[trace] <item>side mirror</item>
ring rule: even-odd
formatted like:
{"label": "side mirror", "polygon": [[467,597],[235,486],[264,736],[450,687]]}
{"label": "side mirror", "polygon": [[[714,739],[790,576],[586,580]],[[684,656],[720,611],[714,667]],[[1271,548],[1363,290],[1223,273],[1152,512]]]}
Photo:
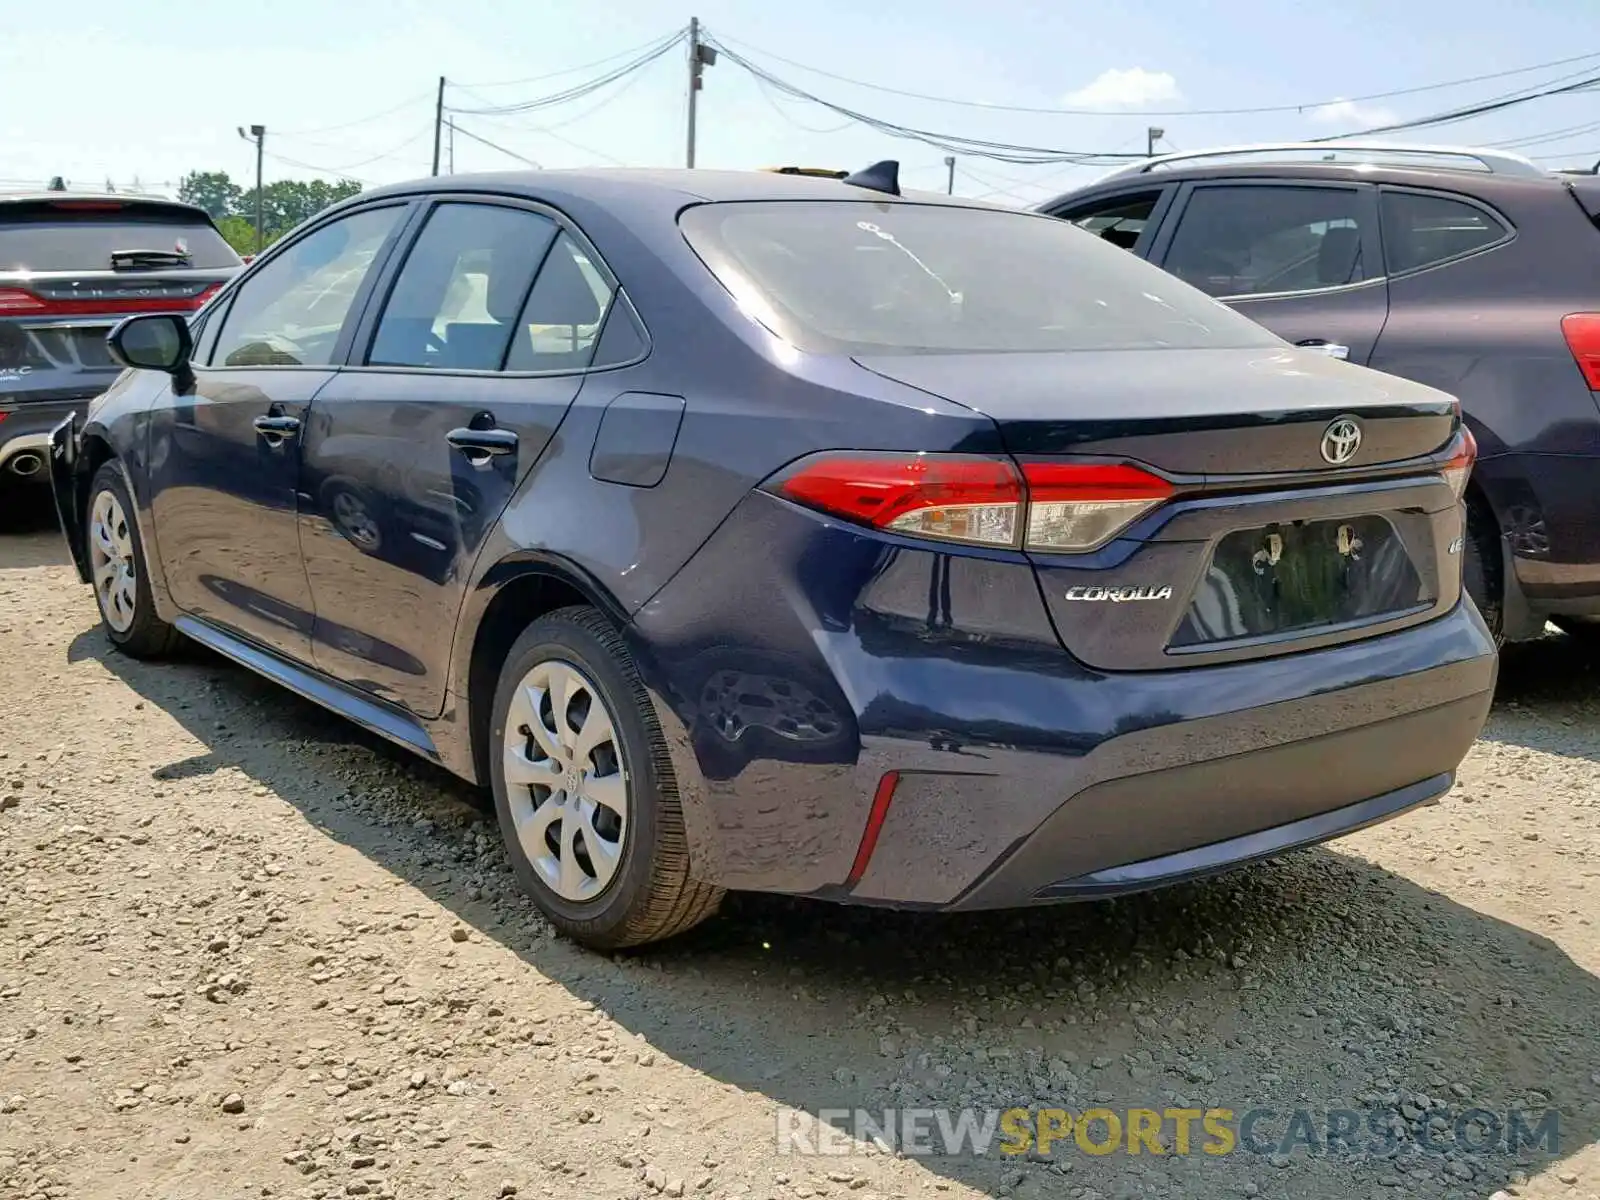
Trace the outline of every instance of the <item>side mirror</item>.
{"label": "side mirror", "polygon": [[119,323],[108,336],[107,343],[113,358],[122,365],[129,368],[160,371],[176,376],[187,374],[193,347],[193,340],[187,318],[176,314],[149,314],[130,317]]}

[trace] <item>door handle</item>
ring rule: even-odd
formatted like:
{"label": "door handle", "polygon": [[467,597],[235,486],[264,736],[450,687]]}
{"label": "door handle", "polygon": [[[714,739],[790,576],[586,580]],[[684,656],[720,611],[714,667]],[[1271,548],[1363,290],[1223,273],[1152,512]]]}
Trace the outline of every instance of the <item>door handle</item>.
{"label": "door handle", "polygon": [[458,428],[447,432],[446,439],[450,445],[461,452],[476,466],[488,462],[490,458],[514,453],[518,446],[518,437],[515,432],[499,428],[476,429],[472,428]]}
{"label": "door handle", "polygon": [[265,415],[254,418],[253,423],[255,430],[272,444],[277,444],[285,438],[293,436],[298,433],[301,423],[297,417],[278,415]]}
{"label": "door handle", "polygon": [[1348,360],[1350,353],[1350,347],[1318,338],[1310,338],[1296,343],[1297,347],[1317,352],[1338,360]]}

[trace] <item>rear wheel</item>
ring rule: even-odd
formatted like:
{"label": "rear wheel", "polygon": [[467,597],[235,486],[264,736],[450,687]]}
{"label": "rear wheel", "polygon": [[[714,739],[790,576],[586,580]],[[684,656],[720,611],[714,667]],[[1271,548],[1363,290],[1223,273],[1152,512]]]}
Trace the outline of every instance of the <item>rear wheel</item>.
{"label": "rear wheel", "polygon": [[180,635],[157,615],[151,595],[144,550],[133,514],[134,506],[120,467],[112,460],[101,465],[90,483],[85,535],[92,584],[106,634],[117,648],[135,658],[158,658],[171,652]]}
{"label": "rear wheel", "polygon": [[667,750],[651,701],[621,638],[597,610],[570,606],[532,623],[510,651],[497,686],[491,725],[491,776],[497,814],[510,859],[520,881],[559,931],[593,948],[615,949],[657,941],[685,931],[714,913],[722,890],[692,879],[683,820]]}
{"label": "rear wheel", "polygon": [[1499,553],[1499,531],[1492,515],[1484,505],[1469,501],[1462,553],[1462,582],[1464,588],[1475,604],[1498,645],[1504,641],[1503,592],[1501,581],[1501,559]]}

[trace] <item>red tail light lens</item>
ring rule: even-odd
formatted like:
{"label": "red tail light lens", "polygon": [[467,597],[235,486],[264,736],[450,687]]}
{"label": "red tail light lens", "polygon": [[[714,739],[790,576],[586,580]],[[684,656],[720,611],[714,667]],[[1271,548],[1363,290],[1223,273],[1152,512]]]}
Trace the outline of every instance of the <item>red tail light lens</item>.
{"label": "red tail light lens", "polygon": [[1458,500],[1462,497],[1477,455],[1477,444],[1474,436],[1466,425],[1462,423],[1456,451],[1443,468],[1442,473]]}
{"label": "red tail light lens", "polygon": [[863,453],[822,455],[806,461],[776,484],[777,492],[796,502],[853,521],[909,535],[996,546],[1014,546],[1017,541],[1023,485],[1012,463],[1002,459],[960,455]]}
{"label": "red tail light lens", "polygon": [[1566,341],[1589,388],[1600,392],[1600,313],[1576,313],[1567,315],[1562,321],[1562,331]]}
{"label": "red tail light lens", "polygon": [[1140,468],[1124,464],[1028,462],[1019,470],[1010,460],[983,456],[886,453],[829,453],[808,458],[770,484],[771,490],[795,502],[855,522],[915,537],[971,544],[1070,553],[1094,550],[1171,496],[1171,483]]}
{"label": "red tail light lens", "polygon": [[47,305],[43,300],[29,292],[21,289],[0,289],[0,313],[34,313],[46,311]]}

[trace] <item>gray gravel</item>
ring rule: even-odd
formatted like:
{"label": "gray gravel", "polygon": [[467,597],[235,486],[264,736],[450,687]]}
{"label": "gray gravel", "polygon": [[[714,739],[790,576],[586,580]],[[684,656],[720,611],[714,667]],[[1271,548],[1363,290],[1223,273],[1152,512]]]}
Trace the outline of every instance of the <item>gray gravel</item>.
{"label": "gray gravel", "polygon": [[[199,650],[177,665],[144,666],[111,654],[49,528],[0,537],[0,1119],[0,1197],[480,1197],[1374,1197],[1600,1196],[1600,856],[1600,662],[1558,637],[1508,653],[1492,725],[1443,804],[1326,848],[1200,885],[1116,903],[951,920],[743,897],[686,942],[633,958],[598,958],[557,940],[518,892],[475,792]],[[1085,1154],[1068,1139],[1049,1156],[779,1155],[780,1113],[946,1107],[1274,1109],[1258,1130],[1275,1143],[1290,1112],[1352,1108],[1394,1134],[1394,1150],[1375,1154],[1364,1129],[1355,1153]],[[1559,1110],[1561,1151],[1477,1152],[1452,1143],[1458,1113]]]}

